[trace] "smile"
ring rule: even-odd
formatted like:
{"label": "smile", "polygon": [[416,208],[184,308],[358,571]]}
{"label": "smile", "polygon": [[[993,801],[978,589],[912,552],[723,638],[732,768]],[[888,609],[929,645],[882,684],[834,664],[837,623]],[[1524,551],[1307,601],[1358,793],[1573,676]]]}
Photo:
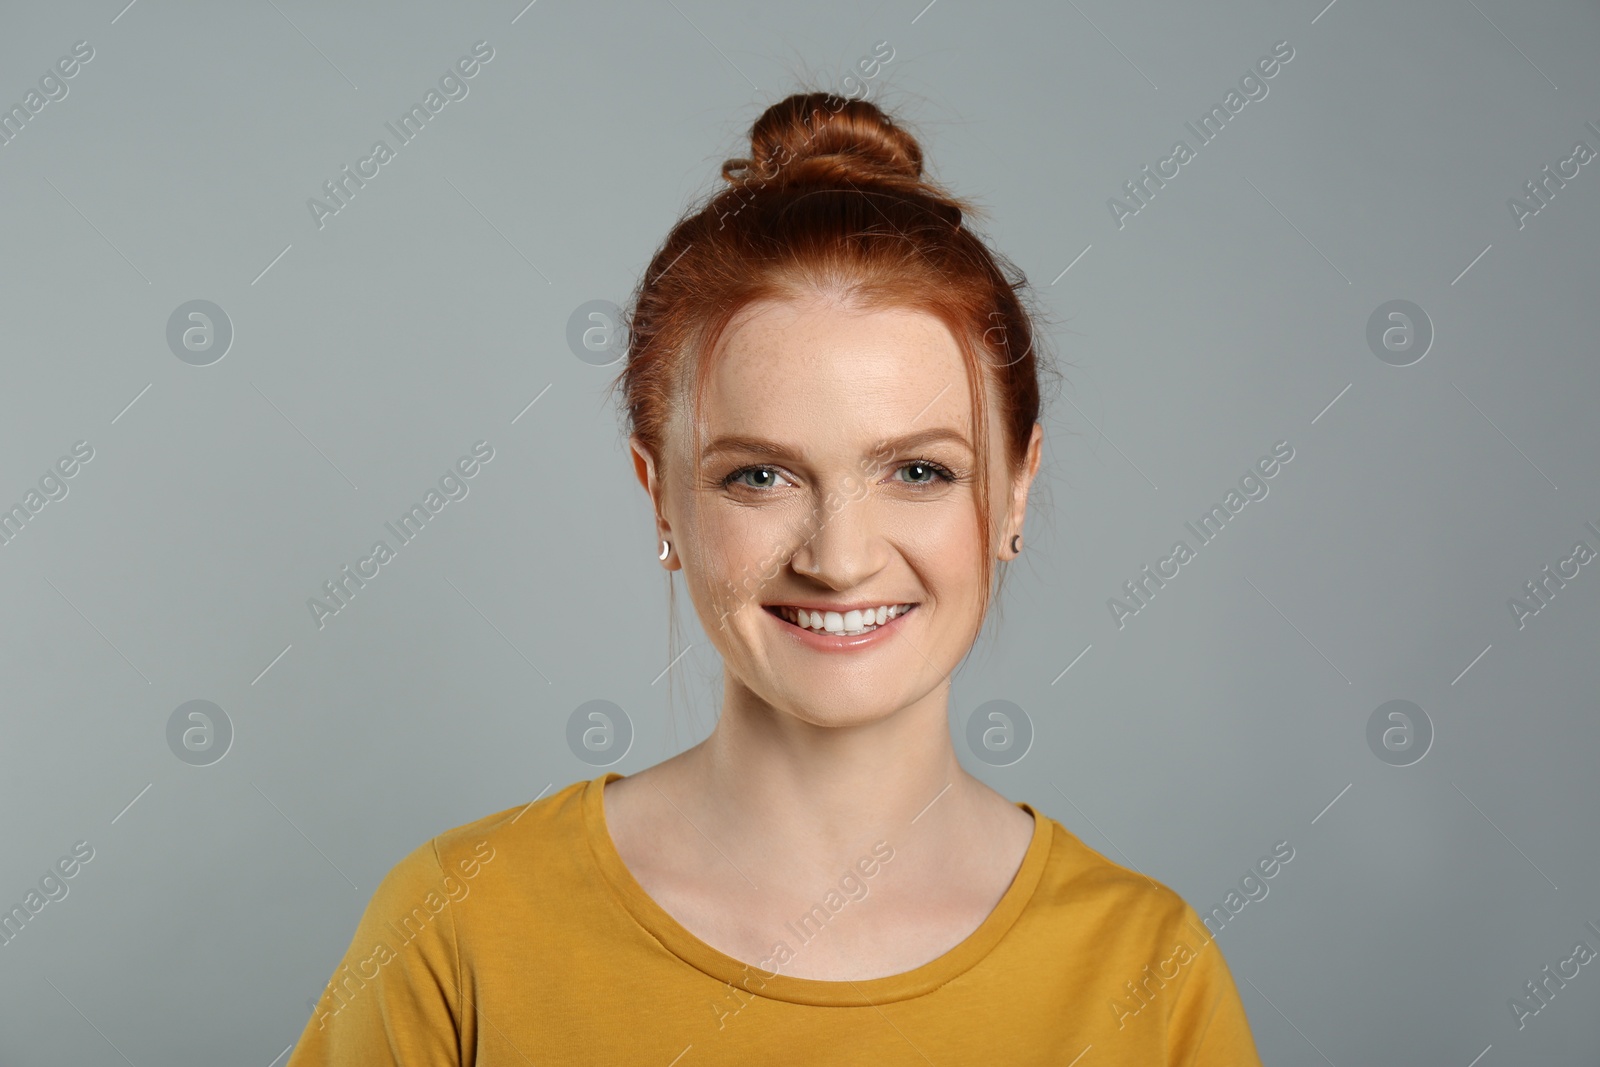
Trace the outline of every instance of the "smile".
{"label": "smile", "polygon": [[904,616],[915,608],[916,604],[892,604],[840,612],[809,609],[784,605],[766,605],[765,610],[806,633],[821,636],[840,638],[856,637],[871,633]]}
{"label": "smile", "polygon": [[881,606],[844,612],[811,610],[780,605],[768,606],[770,610],[794,625],[816,632],[840,636],[851,636],[868,632],[911,609],[911,603]]}

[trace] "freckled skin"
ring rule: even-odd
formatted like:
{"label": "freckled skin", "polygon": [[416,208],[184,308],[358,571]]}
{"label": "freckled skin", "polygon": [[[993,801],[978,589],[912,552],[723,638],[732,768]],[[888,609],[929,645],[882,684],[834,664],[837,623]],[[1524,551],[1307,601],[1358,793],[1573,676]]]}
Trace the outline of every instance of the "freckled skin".
{"label": "freckled skin", "polygon": [[[724,665],[724,703],[712,736],[676,757],[606,786],[607,823],[625,861],[649,893],[694,933],[747,962],[766,955],[772,932],[877,839],[889,840],[898,854],[838,936],[817,941],[788,973],[817,977],[866,977],[909,969],[951,948],[983,920],[1009,884],[1033,833],[1032,818],[960,768],[950,741],[948,677],[977,637],[982,589],[975,455],[954,441],[937,441],[887,455],[874,451],[880,440],[945,426],[971,440],[969,380],[955,340],[939,318],[907,308],[854,308],[819,298],[750,305],[724,331],[702,401],[705,443],[724,435],[758,436],[787,446],[783,458],[733,452],[695,460],[681,406],[660,461],[633,439],[635,471],[652,498],[661,535],[673,545],[663,567],[681,570],[702,626]],[[874,647],[844,655],[804,648],[761,604],[823,602],[919,605]],[[1009,478],[993,399],[989,408],[990,512],[996,557],[1009,560],[1040,458],[1043,428],[1035,425],[1022,471]],[[730,583],[770,575],[753,593],[730,593]],[[919,460],[946,468],[961,479],[951,485]],[[754,466],[729,486],[722,479]]]}
{"label": "freckled skin", "polygon": [[[941,321],[906,309],[845,313],[836,308],[766,307],[730,330],[705,395],[707,439],[723,433],[765,437],[804,448],[803,460],[782,462],[783,475],[723,489],[715,482],[737,466],[767,460],[729,456],[695,478],[684,455],[668,476],[668,515],[678,512],[689,527],[682,549],[699,565],[685,570],[695,605],[730,674],[757,699],[807,722],[834,727],[889,715],[919,700],[943,700],[942,681],[967,649],[979,623],[978,540],[974,484],[916,486],[910,479],[932,480],[921,471],[881,470],[864,493],[846,488],[879,439],[917,429],[950,425],[970,437],[967,377],[954,341]],[[762,601],[831,599],[920,602],[918,610],[898,626],[901,638],[865,654],[825,657],[799,647],[763,616]],[[797,558],[756,597],[727,600],[726,583],[759,574],[774,545],[796,546]],[[954,443],[937,443],[914,454],[971,473],[972,457]],[[1004,485],[998,427],[991,427],[992,479]],[[832,489],[837,508],[819,523],[812,515]],[[725,629],[717,625],[723,610],[736,604]]]}

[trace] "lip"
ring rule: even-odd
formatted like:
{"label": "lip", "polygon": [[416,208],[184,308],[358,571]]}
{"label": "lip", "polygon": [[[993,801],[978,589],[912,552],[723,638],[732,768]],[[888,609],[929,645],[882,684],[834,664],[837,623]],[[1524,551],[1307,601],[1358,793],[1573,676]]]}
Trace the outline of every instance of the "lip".
{"label": "lip", "polygon": [[[903,620],[914,615],[919,605],[914,604],[907,610],[867,633],[848,637],[822,634],[793,624],[771,609],[789,605],[763,605],[763,613],[784,629],[785,633],[805,647],[822,652],[852,652],[871,647],[888,639]],[[809,610],[840,610],[835,608]],[[791,605],[797,607],[808,607],[805,605]]]}
{"label": "lip", "polygon": [[889,600],[878,600],[845,605],[835,605],[822,603],[774,602],[761,605],[765,608],[788,607],[823,613],[836,612],[842,615],[852,610],[861,610],[874,609],[878,607],[902,604],[910,604],[914,606],[916,602]]}

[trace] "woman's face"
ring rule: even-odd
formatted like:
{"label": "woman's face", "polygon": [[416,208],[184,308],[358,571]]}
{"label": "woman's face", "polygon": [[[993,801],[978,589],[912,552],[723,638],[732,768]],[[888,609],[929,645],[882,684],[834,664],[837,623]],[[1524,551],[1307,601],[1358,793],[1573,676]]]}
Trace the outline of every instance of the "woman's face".
{"label": "woman's face", "polygon": [[[940,689],[977,634],[983,588],[968,377],[955,340],[939,318],[912,309],[847,310],[835,304],[768,301],[746,307],[723,334],[702,401],[704,451],[690,455],[690,424],[682,415],[670,426],[664,472],[635,441],[638,474],[652,494],[673,550],[667,565],[681,564],[696,609],[732,680],[773,708],[821,726],[880,720]],[[1008,480],[998,415],[991,400],[989,437],[991,505],[996,551],[1006,556],[1011,533],[1020,532],[1028,488],[1038,465],[1042,430],[1035,426],[1023,472]],[[866,631],[822,634],[796,624],[795,608],[819,613],[826,629]],[[878,608],[910,608],[878,625]]]}

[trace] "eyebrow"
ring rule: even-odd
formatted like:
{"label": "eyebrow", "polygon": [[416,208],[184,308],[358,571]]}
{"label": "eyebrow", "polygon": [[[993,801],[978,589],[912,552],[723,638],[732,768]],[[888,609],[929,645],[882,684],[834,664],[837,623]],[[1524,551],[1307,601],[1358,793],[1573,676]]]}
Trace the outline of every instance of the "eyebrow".
{"label": "eyebrow", "polygon": [[[702,452],[702,462],[724,453],[740,453],[772,458],[786,458],[804,452],[764,438],[740,435],[723,435],[712,441]],[[921,431],[878,442],[874,450],[903,451],[939,442],[949,442],[959,445],[970,454],[975,454],[965,435],[952,428],[940,427]]]}

